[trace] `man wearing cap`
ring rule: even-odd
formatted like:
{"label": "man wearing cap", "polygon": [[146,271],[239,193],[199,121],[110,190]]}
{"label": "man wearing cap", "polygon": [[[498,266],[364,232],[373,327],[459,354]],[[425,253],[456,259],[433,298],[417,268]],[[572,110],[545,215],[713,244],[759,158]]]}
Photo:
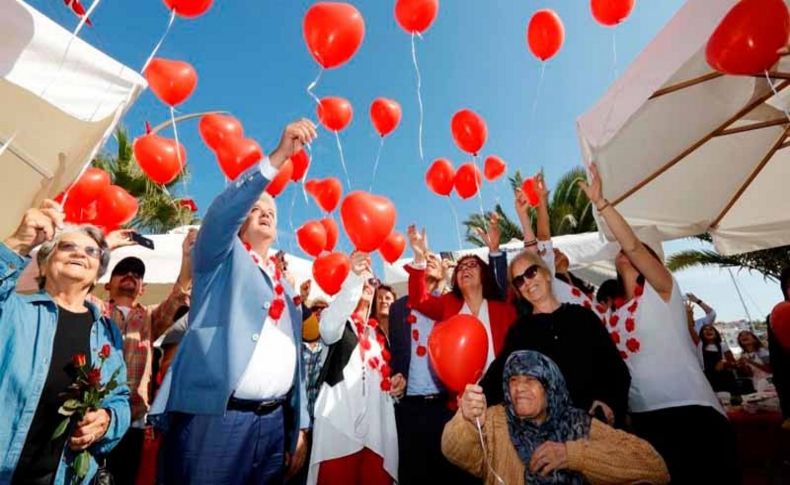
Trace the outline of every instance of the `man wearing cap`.
{"label": "man wearing cap", "polygon": [[153,362],[152,344],[172,325],[177,309],[187,303],[192,284],[191,267],[191,252],[196,236],[196,230],[191,230],[185,238],[182,247],[182,261],[179,276],[167,298],[157,305],[142,305],[139,300],[145,291],[144,278],[146,269],[142,260],[132,256],[123,259],[112,269],[110,281],[104,286],[109,295],[109,300],[101,304],[104,314],[112,318],[119,328],[123,337],[124,345],[123,353],[128,373],[128,384],[131,396],[131,425],[127,433],[108,458],[108,466],[117,484],[134,484],[136,477],[144,440],[147,414],[152,400]]}

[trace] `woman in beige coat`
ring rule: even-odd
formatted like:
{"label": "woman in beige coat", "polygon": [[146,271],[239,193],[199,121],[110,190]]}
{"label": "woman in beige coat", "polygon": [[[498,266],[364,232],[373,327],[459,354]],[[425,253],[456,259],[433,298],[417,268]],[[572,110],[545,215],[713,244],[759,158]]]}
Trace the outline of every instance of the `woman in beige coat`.
{"label": "woman in beige coat", "polygon": [[[520,351],[512,354],[507,361],[504,374],[504,404],[487,408],[482,388],[472,385],[467,386],[457,415],[446,425],[442,438],[442,451],[450,461],[473,474],[483,478],[486,484],[539,484],[668,483],[670,478],[664,461],[647,442],[633,435],[612,428],[571,405],[564,378],[555,363],[545,355],[532,351]],[[486,442],[483,448],[478,429]]]}

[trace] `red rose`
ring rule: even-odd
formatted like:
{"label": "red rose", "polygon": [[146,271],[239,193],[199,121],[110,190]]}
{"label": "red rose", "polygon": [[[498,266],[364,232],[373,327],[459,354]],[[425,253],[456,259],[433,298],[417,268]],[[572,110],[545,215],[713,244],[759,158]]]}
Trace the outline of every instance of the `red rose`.
{"label": "red rose", "polygon": [[615,314],[610,317],[609,322],[612,327],[616,327],[619,320],[619,316]]}
{"label": "red rose", "polygon": [[285,308],[285,302],[281,299],[275,299],[272,303],[269,309],[268,315],[274,320],[278,320],[280,319]]}
{"label": "red rose", "polygon": [[417,319],[415,315],[411,314],[409,314],[406,318],[407,323],[411,324],[415,324],[417,321]]}
{"label": "red rose", "polygon": [[94,387],[98,387],[100,385],[101,381],[101,373],[100,369],[93,369],[88,372],[88,381],[90,385]]}
{"label": "red rose", "polygon": [[628,318],[625,323],[625,327],[626,329],[629,333],[634,331],[635,326],[635,322],[633,318]]}
{"label": "red rose", "polygon": [[602,305],[601,304],[597,304],[595,308],[598,313],[601,314],[605,313],[606,312],[606,308]]}
{"label": "red rose", "polygon": [[637,339],[633,338],[629,338],[626,342],[626,346],[630,352],[635,353],[639,351],[641,346],[639,341]]}
{"label": "red rose", "polygon": [[621,339],[619,333],[615,331],[610,334],[610,336],[612,340],[616,345],[619,344]]}
{"label": "red rose", "polygon": [[631,304],[628,308],[628,311],[633,314],[637,309],[638,307],[638,303],[636,300],[635,302]]}
{"label": "red rose", "polygon": [[382,359],[386,362],[390,362],[391,358],[391,354],[387,349],[383,349],[382,352]]}
{"label": "red rose", "polygon": [[278,295],[280,295],[284,292],[284,288],[281,284],[277,284],[275,287],[275,293]]}
{"label": "red rose", "polygon": [[370,318],[367,323],[370,327],[374,328],[378,327],[378,322],[376,319],[372,318]]}
{"label": "red rose", "polygon": [[111,346],[108,344],[104,344],[101,349],[100,354],[99,354],[102,359],[106,359],[109,358],[111,351]]}
{"label": "red rose", "polygon": [[614,298],[614,304],[615,308],[619,308],[625,304],[625,302],[624,298],[618,296]]}
{"label": "red rose", "polygon": [[419,339],[419,330],[417,329],[413,329],[412,334],[412,336],[413,340],[418,341]]}
{"label": "red rose", "polygon": [[386,379],[386,378],[390,378],[391,370],[390,366],[386,364],[382,364],[381,368],[380,369],[381,376]]}
{"label": "red rose", "polygon": [[359,343],[361,348],[365,351],[370,350],[371,346],[369,339],[366,337],[360,339]]}
{"label": "red rose", "polygon": [[634,291],[635,296],[639,297],[643,295],[644,291],[644,286],[642,285],[640,285],[636,287]]}
{"label": "red rose", "polygon": [[391,383],[389,379],[388,378],[383,380],[382,379],[380,386],[381,390],[385,392],[389,392],[391,388]]}
{"label": "red rose", "polygon": [[422,345],[418,345],[416,349],[416,355],[420,357],[424,357],[426,355],[427,351],[426,347]]}
{"label": "red rose", "polygon": [[376,335],[376,339],[379,344],[383,347],[384,346],[386,341],[386,337],[381,333],[377,332]]}
{"label": "red rose", "polygon": [[293,297],[293,302],[295,306],[299,306],[302,304],[302,300],[300,296],[298,295]]}
{"label": "red rose", "polygon": [[87,363],[87,359],[85,354],[83,353],[76,353],[78,354],[74,354],[72,358],[72,362],[75,367],[82,367],[86,365]]}
{"label": "red rose", "polygon": [[379,365],[379,359],[376,357],[372,357],[372,358],[368,360],[368,363],[372,369],[376,369]]}
{"label": "red rose", "polygon": [[622,359],[624,359],[624,360],[628,358],[628,354],[624,351],[620,350],[619,352]]}
{"label": "red rose", "polygon": [[592,309],[592,305],[590,301],[589,300],[585,300],[584,302],[583,300],[583,306],[588,309]]}
{"label": "red rose", "polygon": [[571,292],[574,297],[580,297],[581,295],[581,291],[577,288],[574,287]]}

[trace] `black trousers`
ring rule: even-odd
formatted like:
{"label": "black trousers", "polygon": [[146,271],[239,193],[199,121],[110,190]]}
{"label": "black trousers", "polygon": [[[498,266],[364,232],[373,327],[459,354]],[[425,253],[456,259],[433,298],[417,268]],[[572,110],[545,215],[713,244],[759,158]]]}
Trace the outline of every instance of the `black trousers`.
{"label": "black trousers", "polygon": [[454,415],[447,407],[446,395],[427,399],[421,396],[405,396],[395,407],[395,411],[399,445],[399,485],[415,485],[419,484],[434,485],[446,483],[459,484],[479,484],[481,480],[468,474],[448,461],[441,452],[441,437],[445,425]]}
{"label": "black trousers", "polygon": [[130,427],[127,432],[118,444],[107,457],[107,466],[114,479],[115,485],[134,485],[136,480],[142,454],[145,434],[145,430]]}
{"label": "black trousers", "polygon": [[706,406],[682,406],[641,413],[632,413],[633,430],[636,434],[650,443],[664,459],[669,469],[672,484],[741,484],[741,477],[738,460],[735,434],[727,418],[713,408]]}

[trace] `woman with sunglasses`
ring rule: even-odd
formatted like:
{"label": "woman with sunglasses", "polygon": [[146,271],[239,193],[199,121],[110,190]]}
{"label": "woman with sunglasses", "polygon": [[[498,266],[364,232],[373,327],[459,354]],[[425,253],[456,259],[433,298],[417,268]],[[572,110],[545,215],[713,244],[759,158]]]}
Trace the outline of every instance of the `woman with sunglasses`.
{"label": "woman with sunglasses", "polygon": [[532,350],[542,353],[556,362],[565,377],[573,405],[584,410],[610,424],[621,423],[626,413],[630,378],[628,370],[608,334],[601,324],[600,318],[591,310],[579,305],[560,302],[553,292],[553,274],[540,256],[530,251],[524,251],[515,257],[509,267],[510,280],[517,299],[529,304],[533,309],[531,314],[521,316],[508,332],[502,353],[492,365],[481,383],[489,403],[497,404],[503,401],[502,375],[506,360],[511,353],[521,350]]}
{"label": "woman with sunglasses", "polygon": [[[589,165],[589,183],[580,182],[581,187],[622,248],[614,262],[626,303],[607,313],[606,326],[623,355],[632,377],[628,401],[634,432],[650,442],[666,460],[674,483],[740,483],[735,436],[720,404],[701,368],[698,352],[689,333],[683,295],[675,279],[654,251],[638,239],[630,225],[603,195],[602,183],[596,164]],[[716,463],[715,467],[700,467],[699,463]]]}
{"label": "woman with sunglasses", "polygon": [[[0,244],[0,341],[4,347],[0,354],[0,448],[3,452],[0,461],[0,483],[57,484],[78,482],[69,465],[83,449],[90,452],[88,472],[81,483],[89,483],[97,469],[96,456],[104,456],[112,450],[127,430],[130,423],[129,389],[126,384],[126,369],[122,354],[123,342],[116,325],[86,298],[107,268],[110,251],[102,233],[96,227],[63,225],[63,215],[57,202],[45,200],[40,209],[28,209],[15,233]],[[104,399],[99,409],[89,411],[80,419],[72,419],[65,432],[53,440],[53,435],[64,417],[58,410],[66,402],[63,393],[77,378],[78,367],[85,365],[93,368],[99,361],[103,359],[99,384],[105,386],[116,371],[118,386]],[[17,294],[16,285],[23,270],[31,261],[30,254],[34,247],[39,247],[37,255],[39,292],[28,295]]]}

